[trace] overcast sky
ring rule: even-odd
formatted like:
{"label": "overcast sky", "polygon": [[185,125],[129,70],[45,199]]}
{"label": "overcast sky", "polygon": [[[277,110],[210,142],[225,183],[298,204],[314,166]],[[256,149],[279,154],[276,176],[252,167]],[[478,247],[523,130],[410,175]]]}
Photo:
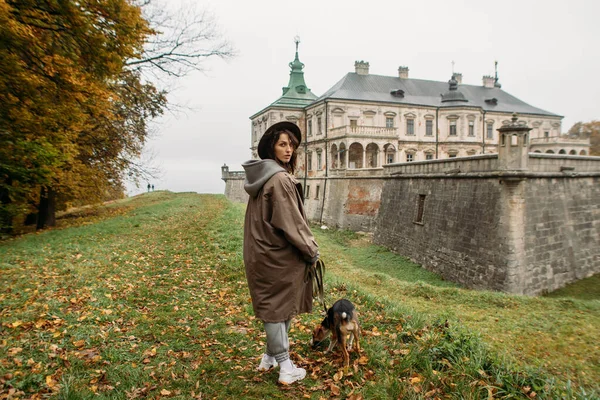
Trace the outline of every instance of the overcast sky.
{"label": "overcast sky", "polygon": [[[461,0],[398,1],[312,0],[296,1],[266,0],[212,0],[200,3],[215,15],[222,33],[236,49],[238,56],[226,62],[216,59],[207,62],[208,72],[192,74],[177,83],[179,87],[169,98],[173,102],[194,108],[184,114],[167,115],[157,122],[155,135],[148,143],[148,153],[154,154],[154,164],[162,170],[162,177],[153,182],[156,189],[205,193],[223,193],[225,184],[220,178],[220,167],[225,163],[233,170],[240,170],[242,162],[250,158],[250,116],[276,100],[289,79],[289,63],[293,60],[295,51],[294,36],[300,36],[299,57],[303,61],[306,84],[318,97],[349,72],[353,72],[355,60],[369,61],[371,74],[397,76],[398,66],[409,66],[411,78],[445,81],[450,79],[453,60],[455,71],[463,74],[463,84],[481,85],[483,75],[493,75],[495,59],[499,64],[499,79],[503,90],[536,107],[564,116],[562,129],[565,133],[575,122],[600,119],[600,25],[597,20],[600,10],[600,2],[593,0],[503,1]],[[130,186],[129,194],[136,194],[146,190]]]}

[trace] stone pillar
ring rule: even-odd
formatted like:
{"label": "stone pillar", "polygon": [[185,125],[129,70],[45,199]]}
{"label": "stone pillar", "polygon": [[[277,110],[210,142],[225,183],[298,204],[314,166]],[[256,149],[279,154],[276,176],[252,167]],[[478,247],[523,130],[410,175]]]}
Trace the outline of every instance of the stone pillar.
{"label": "stone pillar", "polygon": [[342,154],[344,166],[344,169],[348,170],[348,149],[345,148],[343,153]]}
{"label": "stone pillar", "polygon": [[529,132],[533,128],[529,128],[524,122],[518,122],[517,114],[515,112],[510,123],[498,129],[499,135],[498,162],[500,170],[511,171],[522,171],[528,169],[529,154]]}
{"label": "stone pillar", "polygon": [[362,157],[362,168],[366,168],[366,147],[364,147]]}
{"label": "stone pillar", "polygon": [[506,275],[503,287],[506,292],[517,294],[529,294],[527,291],[528,282],[527,277],[527,267],[525,264],[525,224],[523,223],[525,216],[524,184],[522,179],[517,178],[501,180],[504,188],[502,193],[500,226],[497,231],[502,232],[503,242],[503,247],[506,257]]}
{"label": "stone pillar", "polygon": [[[506,254],[506,274],[504,286],[505,291],[518,294],[529,294],[530,279],[527,266],[525,262],[525,192],[526,179],[522,177],[514,177],[509,176],[500,178],[500,182],[503,187],[502,193],[500,226],[498,231],[503,233],[503,249]],[[526,171],[528,167],[529,132],[531,129],[524,123],[518,121],[517,113],[514,113],[510,123],[499,128],[498,167],[500,171]]]}

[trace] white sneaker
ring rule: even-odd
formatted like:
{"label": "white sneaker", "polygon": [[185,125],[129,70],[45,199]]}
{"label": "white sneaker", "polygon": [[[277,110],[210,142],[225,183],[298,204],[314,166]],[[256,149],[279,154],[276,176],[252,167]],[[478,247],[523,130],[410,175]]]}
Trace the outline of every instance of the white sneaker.
{"label": "white sneaker", "polygon": [[258,368],[258,371],[267,371],[272,368],[276,367],[278,364],[276,360],[272,357],[270,357],[266,354],[263,354],[260,364]]}
{"label": "white sneaker", "polygon": [[288,385],[300,380],[304,379],[306,375],[306,369],[300,368],[293,366],[293,370],[289,371],[280,370],[279,379],[279,383],[284,385]]}

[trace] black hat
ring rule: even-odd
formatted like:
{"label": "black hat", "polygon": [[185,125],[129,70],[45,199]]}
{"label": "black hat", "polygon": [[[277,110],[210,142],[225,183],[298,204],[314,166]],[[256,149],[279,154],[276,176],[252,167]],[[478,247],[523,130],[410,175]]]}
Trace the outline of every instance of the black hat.
{"label": "black hat", "polygon": [[264,134],[260,140],[258,146],[258,154],[261,159],[268,158],[269,150],[268,152],[268,147],[270,144],[270,139],[277,133],[283,131],[288,131],[292,133],[296,138],[299,144],[301,141],[301,132],[299,127],[295,124],[291,122],[283,121],[285,122],[279,122],[269,127]]}

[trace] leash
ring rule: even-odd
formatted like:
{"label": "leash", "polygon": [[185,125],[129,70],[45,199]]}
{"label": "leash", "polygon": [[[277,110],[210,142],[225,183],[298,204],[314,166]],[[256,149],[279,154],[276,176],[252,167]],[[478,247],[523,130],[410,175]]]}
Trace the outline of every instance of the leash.
{"label": "leash", "polygon": [[315,263],[311,265],[307,265],[305,272],[305,282],[307,282],[310,278],[313,282],[313,291],[312,295],[314,299],[318,299],[320,303],[323,307],[324,312],[327,313],[327,308],[325,304],[324,297],[324,286],[325,264],[322,259],[318,259]]}

